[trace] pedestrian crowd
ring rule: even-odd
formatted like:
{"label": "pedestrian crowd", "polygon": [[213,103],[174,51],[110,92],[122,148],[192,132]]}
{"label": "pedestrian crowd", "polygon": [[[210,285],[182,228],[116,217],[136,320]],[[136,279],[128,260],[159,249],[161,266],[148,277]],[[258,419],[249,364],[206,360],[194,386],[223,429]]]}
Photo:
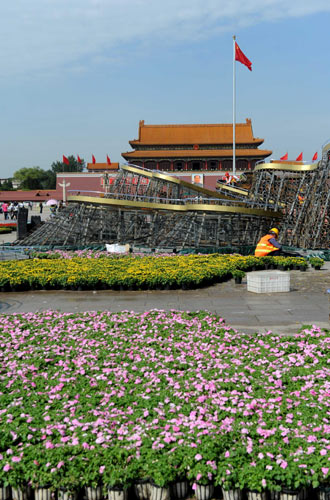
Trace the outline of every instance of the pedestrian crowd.
{"label": "pedestrian crowd", "polygon": [[[0,214],[1,212],[4,216],[4,220],[17,220],[17,216],[19,208],[28,208],[32,209],[33,208],[33,204],[31,201],[27,202],[20,202],[17,201],[13,202],[3,202],[0,208]],[[42,209],[40,209],[40,213],[42,213]]]}

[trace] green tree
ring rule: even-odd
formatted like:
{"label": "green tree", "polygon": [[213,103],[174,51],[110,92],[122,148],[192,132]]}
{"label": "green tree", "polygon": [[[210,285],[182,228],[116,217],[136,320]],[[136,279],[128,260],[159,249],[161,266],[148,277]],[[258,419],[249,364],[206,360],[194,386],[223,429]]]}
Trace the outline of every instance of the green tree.
{"label": "green tree", "polygon": [[10,190],[14,190],[13,186],[12,181],[11,179],[6,179],[1,183],[0,190],[3,191]]}
{"label": "green tree", "polygon": [[20,169],[14,173],[13,178],[20,183],[19,185],[20,189],[29,189],[27,190],[36,189],[43,189],[46,182],[48,178],[46,171],[41,168],[36,166],[37,167],[25,167]]}
{"label": "green tree", "polygon": [[52,172],[56,173],[67,172],[81,172],[84,170],[85,166],[85,162],[82,158],[80,164],[77,159],[72,155],[71,155],[67,157],[70,164],[66,164],[62,161],[57,161],[52,163],[51,168]]}

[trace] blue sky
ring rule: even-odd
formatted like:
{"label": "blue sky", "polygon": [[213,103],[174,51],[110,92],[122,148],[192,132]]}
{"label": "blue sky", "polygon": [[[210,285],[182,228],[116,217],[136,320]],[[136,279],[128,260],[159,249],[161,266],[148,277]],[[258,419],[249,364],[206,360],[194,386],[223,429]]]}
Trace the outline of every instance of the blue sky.
{"label": "blue sky", "polygon": [[255,137],[265,138],[264,147],[273,150],[273,157],[279,157],[288,151],[290,158],[295,159],[302,150],[306,161],[330,138],[330,40],[330,0],[189,0],[10,0],[0,5],[0,125],[1,177],[11,176],[18,168],[36,166],[48,169],[53,161],[62,159],[62,155],[78,154],[89,162],[93,153],[98,162],[106,161],[107,154],[115,161],[122,161],[121,152],[130,150],[128,141],[137,137],[139,120],[144,119],[146,124],[187,123],[232,123],[232,35],[236,34],[238,44],[253,64],[253,72],[236,62],[237,88],[237,123],[251,117]]}

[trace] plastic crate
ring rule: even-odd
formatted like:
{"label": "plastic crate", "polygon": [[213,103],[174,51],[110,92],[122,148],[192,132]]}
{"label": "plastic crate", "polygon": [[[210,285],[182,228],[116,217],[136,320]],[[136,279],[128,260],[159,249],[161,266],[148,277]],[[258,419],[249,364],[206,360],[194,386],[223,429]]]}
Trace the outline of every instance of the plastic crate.
{"label": "plastic crate", "polygon": [[273,270],[275,271],[263,271],[251,272],[247,274],[247,291],[258,293],[290,292],[290,273],[281,271]]}

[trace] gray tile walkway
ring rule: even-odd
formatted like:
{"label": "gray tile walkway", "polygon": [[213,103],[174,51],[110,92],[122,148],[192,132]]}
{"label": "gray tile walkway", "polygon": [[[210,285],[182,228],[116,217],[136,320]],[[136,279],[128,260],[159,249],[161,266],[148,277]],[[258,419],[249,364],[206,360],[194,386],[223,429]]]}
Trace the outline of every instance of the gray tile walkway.
{"label": "gray tile walkway", "polygon": [[247,291],[246,281],[241,285],[236,285],[232,281],[197,290],[145,291],[141,292],[137,291],[120,292],[116,291],[48,291],[9,293],[0,293],[0,312],[5,313],[38,311],[50,309],[55,309],[64,312],[77,312],[89,310],[109,310],[113,311],[130,310],[140,312],[150,309],[208,310],[217,313],[223,317],[228,325],[248,333],[271,330],[276,333],[290,334],[297,331],[301,325],[316,324],[322,327],[330,328],[329,319],[329,305],[330,295],[326,292],[330,287],[330,262],[327,262],[324,269],[318,272],[311,269],[306,272],[291,271],[291,291],[287,293],[255,294]]}

